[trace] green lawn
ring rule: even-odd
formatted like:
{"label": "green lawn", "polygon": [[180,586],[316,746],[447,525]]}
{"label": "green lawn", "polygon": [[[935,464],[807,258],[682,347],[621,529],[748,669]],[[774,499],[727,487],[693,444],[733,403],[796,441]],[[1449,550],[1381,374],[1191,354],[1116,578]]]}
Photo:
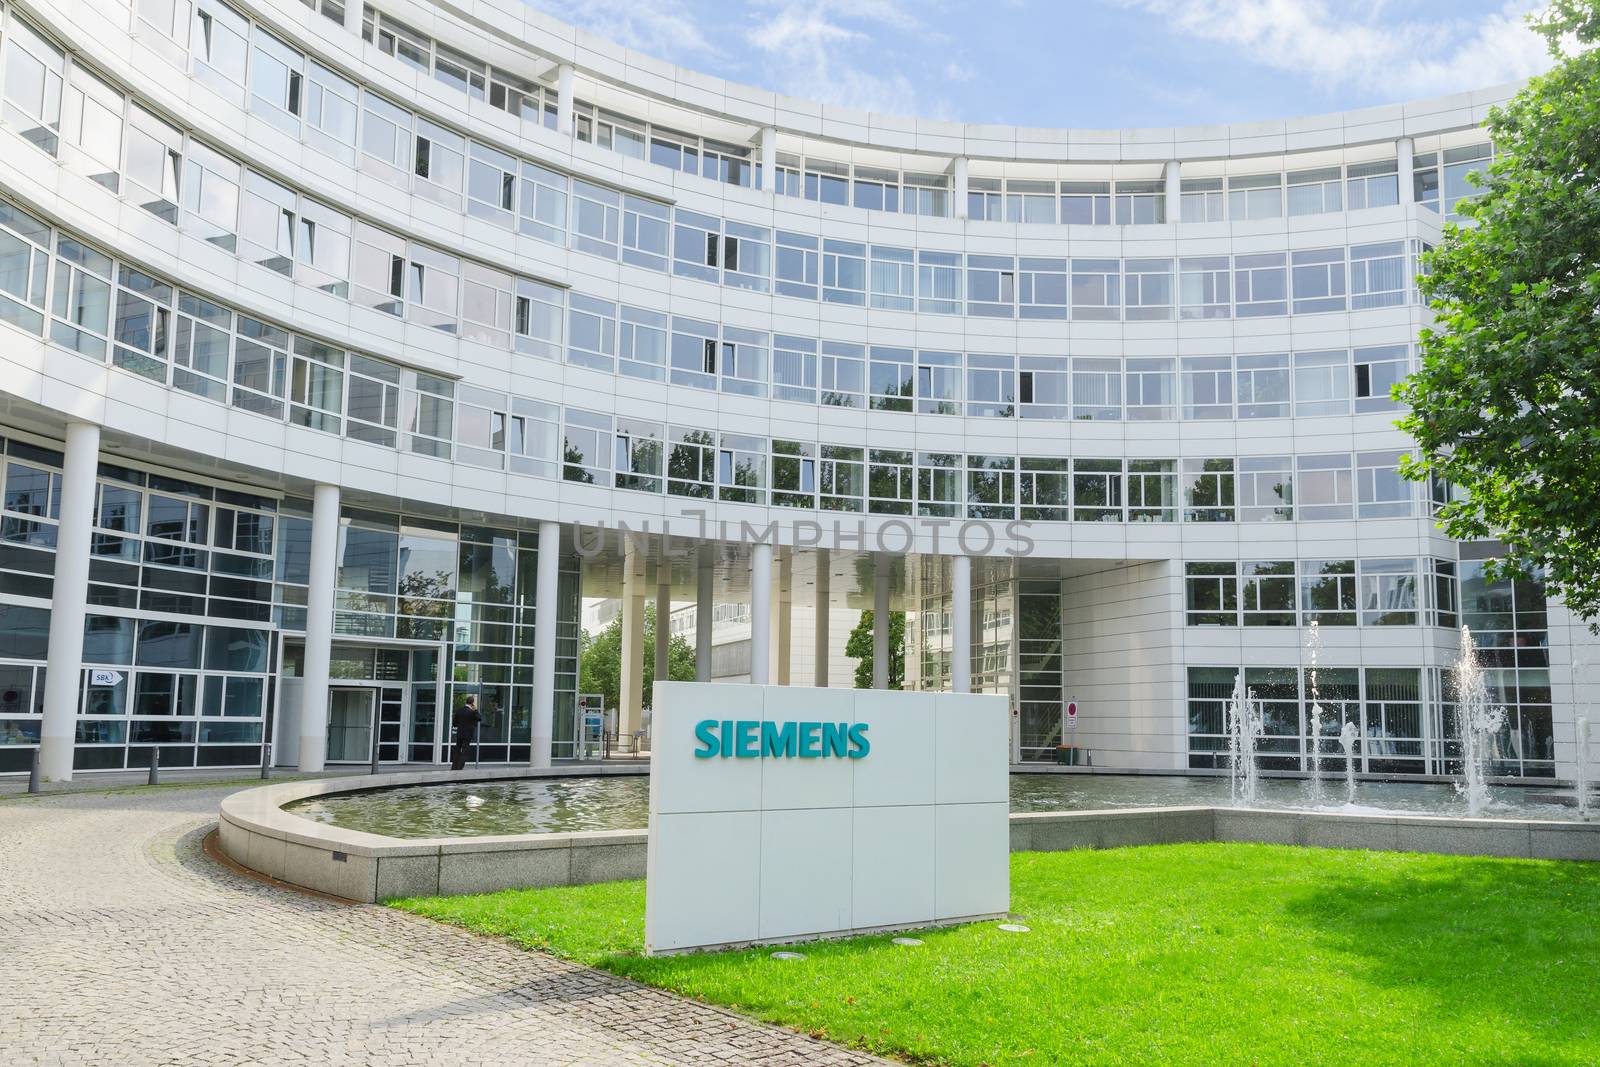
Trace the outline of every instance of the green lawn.
{"label": "green lawn", "polygon": [[393,905],[783,1024],[919,1064],[1592,1064],[1600,1063],[1600,865],[1221,844],[1012,855],[1012,908],[1032,933],[1008,934],[990,923],[925,932],[923,947],[894,947],[886,935],[809,944],[803,962],[770,960],[768,949],[661,958],[642,957],[643,882],[395,901]]}

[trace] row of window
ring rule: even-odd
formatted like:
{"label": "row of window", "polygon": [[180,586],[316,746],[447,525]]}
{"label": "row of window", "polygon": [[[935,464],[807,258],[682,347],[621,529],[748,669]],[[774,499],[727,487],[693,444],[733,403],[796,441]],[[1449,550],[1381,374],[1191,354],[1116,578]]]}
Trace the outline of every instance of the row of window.
{"label": "row of window", "polygon": [[1243,626],[1349,626],[1432,625],[1453,629],[1459,624],[1456,562],[1424,558],[1420,571],[1416,557],[1353,560],[1189,562],[1185,564],[1185,616],[1187,625]]}
{"label": "row of window", "polygon": [[[1181,217],[1188,223],[1301,216],[1392,205],[1399,203],[1398,161],[1392,159],[1272,173],[1181,179]],[[1038,224],[1131,225],[1164,223],[1167,218],[1166,183],[1155,173],[1141,180],[1097,181],[973,176],[968,179],[967,214],[970,219]],[[938,217],[953,215],[954,185],[944,160],[932,160],[923,172],[779,154],[772,188],[780,195],[870,210]],[[536,126],[557,128],[557,93],[553,88],[518,77],[431,39],[425,34],[369,7],[363,22],[363,38],[415,70]],[[767,185],[750,147],[705,138],[580,102],[574,102],[574,134],[578,140],[678,171],[744,187]],[[1465,174],[1483,167],[1491,152],[1486,144],[1446,150],[1443,162],[1443,197],[1438,153],[1416,157],[1412,180],[1416,201],[1453,217],[1456,203],[1472,193]]]}

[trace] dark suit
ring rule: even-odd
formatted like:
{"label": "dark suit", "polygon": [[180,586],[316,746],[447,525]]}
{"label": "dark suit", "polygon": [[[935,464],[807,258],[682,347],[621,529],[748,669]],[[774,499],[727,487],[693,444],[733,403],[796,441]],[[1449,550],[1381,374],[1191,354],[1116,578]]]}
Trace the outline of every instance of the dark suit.
{"label": "dark suit", "polygon": [[452,770],[464,770],[469,748],[474,740],[477,729],[483,719],[480,713],[473,705],[464,704],[457,708],[453,715],[454,743],[452,750]]}

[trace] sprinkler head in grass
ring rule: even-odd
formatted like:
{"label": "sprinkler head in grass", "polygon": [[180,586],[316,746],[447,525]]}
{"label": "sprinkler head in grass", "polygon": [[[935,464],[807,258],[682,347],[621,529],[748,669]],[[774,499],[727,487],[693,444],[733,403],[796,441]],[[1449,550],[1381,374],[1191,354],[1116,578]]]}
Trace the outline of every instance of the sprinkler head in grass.
{"label": "sprinkler head in grass", "polygon": [[770,958],[776,960],[791,961],[804,960],[806,957],[801,953],[790,951],[777,951],[770,954]]}
{"label": "sprinkler head in grass", "polygon": [[892,944],[902,946],[919,946],[923,944],[922,940],[910,937],[896,937],[892,939]]}
{"label": "sprinkler head in grass", "polygon": [[1016,933],[1025,933],[1030,932],[1030,928],[1025,925],[1014,923],[999,923],[998,929],[1005,932]]}

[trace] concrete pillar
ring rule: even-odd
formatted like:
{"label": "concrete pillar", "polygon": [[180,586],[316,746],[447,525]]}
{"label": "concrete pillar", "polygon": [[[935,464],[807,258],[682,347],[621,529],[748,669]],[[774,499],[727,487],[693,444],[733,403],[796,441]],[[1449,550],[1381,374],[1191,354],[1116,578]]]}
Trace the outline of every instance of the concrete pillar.
{"label": "concrete pillar", "polygon": [[765,685],[771,682],[770,661],[773,545],[763,542],[751,546],[751,597],[750,676],[752,684]]}
{"label": "concrete pillar", "polygon": [[971,691],[971,631],[972,627],[971,608],[971,558],[965,555],[956,555],[952,561],[952,692],[966,693]]}
{"label": "concrete pillar", "polygon": [[831,561],[829,549],[822,548],[817,550],[815,583],[814,686],[825,689],[829,684],[829,625],[830,611]]}
{"label": "concrete pillar", "polygon": [[657,583],[655,601],[654,664],[653,680],[658,681],[667,680],[669,664],[671,601],[671,572],[666,560],[662,559],[658,564]]}
{"label": "concrete pillar", "polygon": [[557,132],[570,138],[574,132],[574,69],[571,64],[560,64],[557,73]]}
{"label": "concrete pillar", "polygon": [[889,569],[886,558],[880,554],[874,557],[874,592],[873,653],[872,687],[878,690],[888,689],[889,683],[891,607]]}
{"label": "concrete pillar", "polygon": [[696,622],[695,650],[696,654],[696,682],[710,682],[712,675],[713,621],[714,606],[713,585],[714,573],[711,549],[709,545],[701,547],[697,563]]}
{"label": "concrete pillar", "polygon": [[345,29],[360,37],[362,30],[364,4],[363,0],[344,0],[345,5],[344,9],[343,24]]}
{"label": "concrete pillar", "polygon": [[762,173],[761,178],[761,188],[766,192],[775,194],[779,186],[776,179],[777,159],[776,128],[771,126],[761,128],[759,140],[759,150]]}
{"label": "concrete pillar", "polygon": [[1181,164],[1175,159],[1165,165],[1165,175],[1166,220],[1170,223],[1178,223],[1182,221],[1181,179]]}
{"label": "concrete pillar", "polygon": [[[329,667],[333,632],[334,595],[339,552],[340,488],[332,485],[316,485],[313,491],[313,501],[301,711],[298,768],[301,772],[321,772],[325,766],[328,720]],[[452,709],[446,704],[443,711],[447,717]]]}
{"label": "concrete pillar", "polygon": [[953,164],[953,210],[955,218],[964,219],[968,218],[968,159],[964,157],[955,157]]}
{"label": "concrete pillar", "polygon": [[792,549],[786,549],[780,556],[778,590],[775,606],[775,668],[776,684],[791,685],[792,635],[792,580],[793,562]]}
{"label": "concrete pillar", "polygon": [[637,574],[637,563],[631,540],[627,543],[621,611],[621,658],[619,684],[618,741],[626,746],[634,732],[640,729],[642,721],[643,683],[643,643],[644,585],[642,575]]}
{"label": "concrete pillar", "polygon": [[1414,153],[1414,142],[1409,136],[1396,139],[1395,146],[1397,161],[1399,203],[1403,205],[1415,204]]}
{"label": "concrete pillar", "polygon": [[542,520],[539,524],[535,598],[535,641],[533,671],[534,686],[531,731],[530,766],[539,768],[550,767],[552,755],[556,651],[559,626],[559,599],[560,523]]}
{"label": "concrete pillar", "polygon": [[[40,747],[40,769],[43,780],[65,782],[72,778],[83,649],[100,427],[92,423],[72,422],[67,425],[55,563],[53,595],[49,625],[46,677]],[[124,671],[123,685],[132,687],[131,673]]]}

